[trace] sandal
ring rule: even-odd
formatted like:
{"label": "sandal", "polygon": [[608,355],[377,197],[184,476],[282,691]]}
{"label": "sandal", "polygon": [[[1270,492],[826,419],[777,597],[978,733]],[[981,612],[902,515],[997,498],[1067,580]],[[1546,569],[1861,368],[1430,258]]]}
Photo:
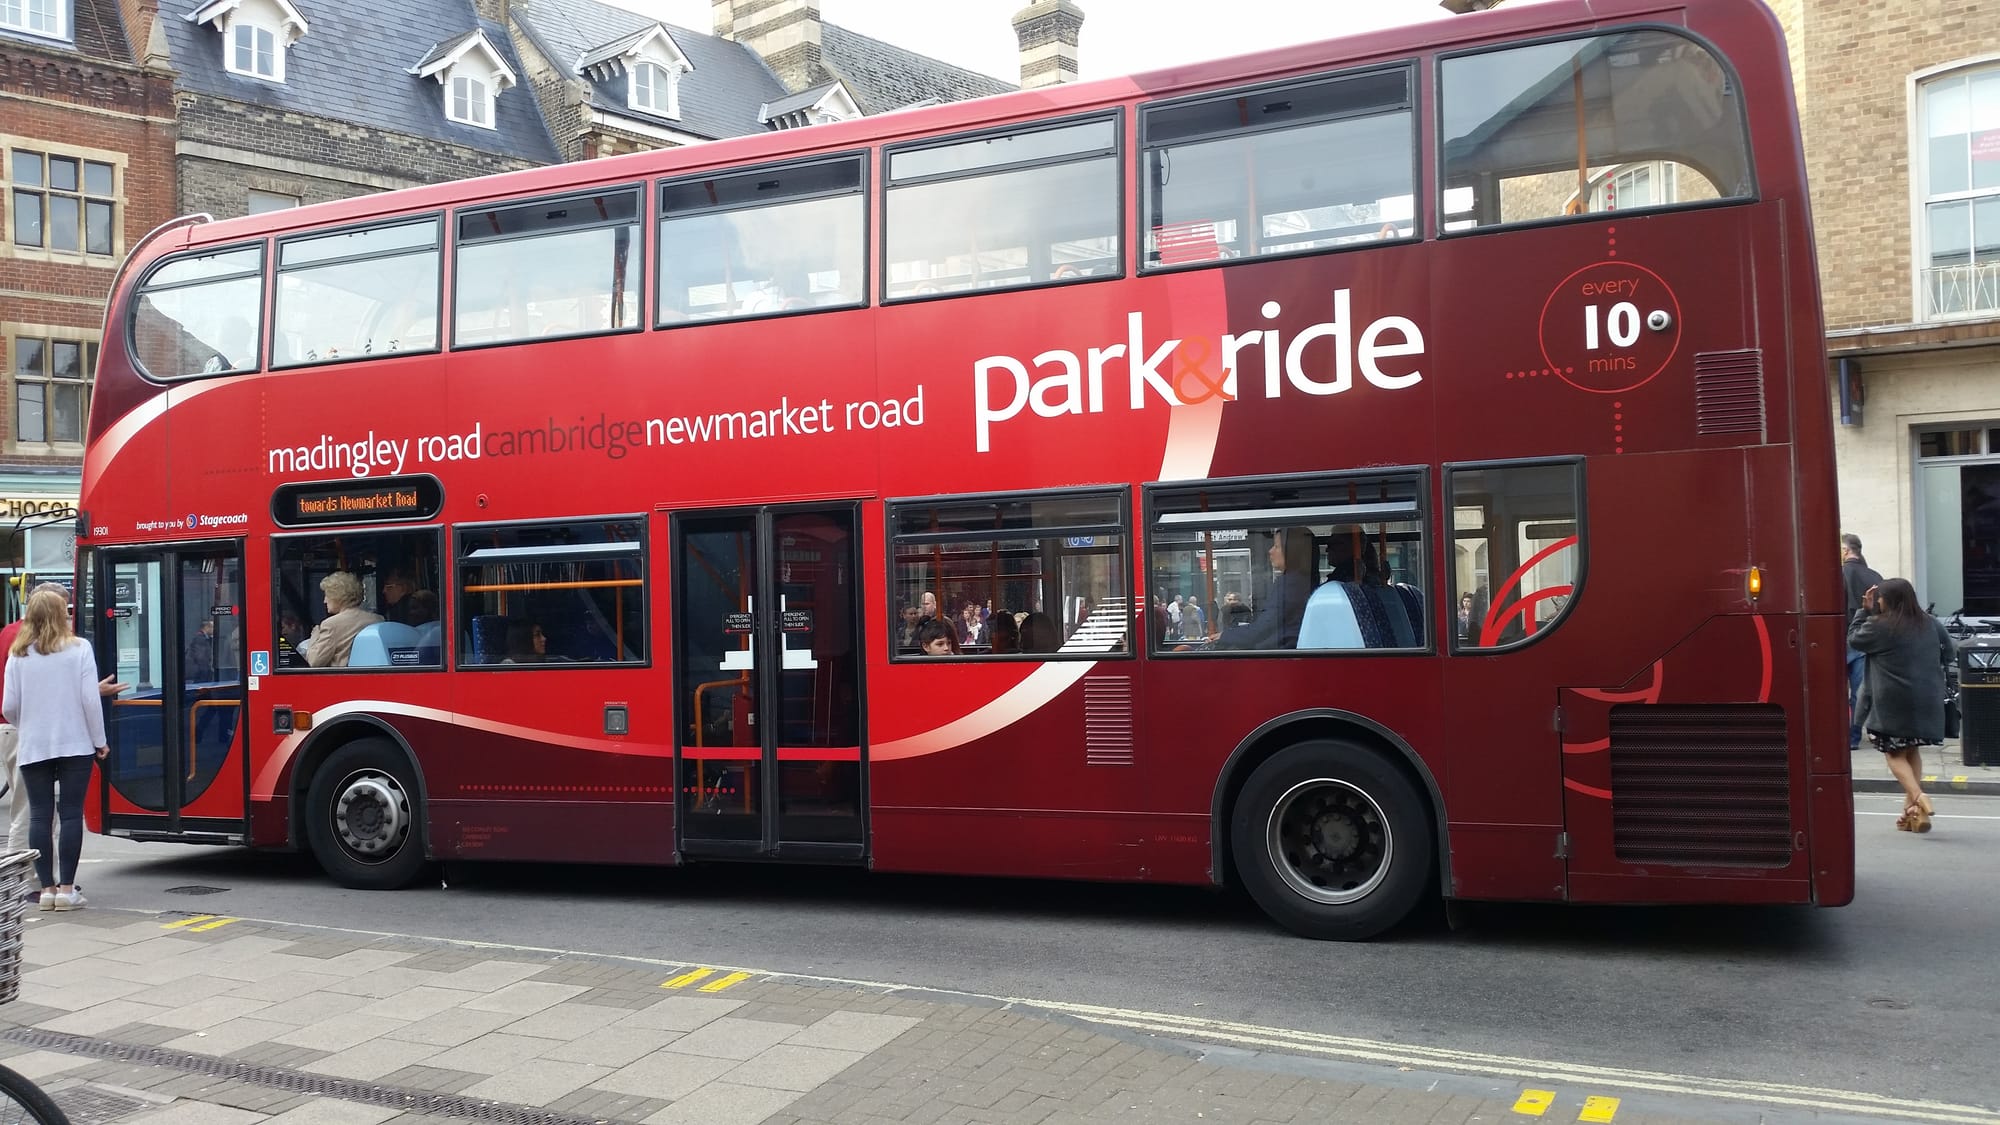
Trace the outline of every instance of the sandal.
{"label": "sandal", "polygon": [[1910,813],[1913,818],[1912,831],[1920,834],[1930,832],[1932,828],[1932,807],[1927,797],[1921,806],[1913,806]]}
{"label": "sandal", "polygon": [[1918,806],[1908,806],[1895,823],[1896,830],[1907,832],[1915,831],[1916,816],[1922,812]]}

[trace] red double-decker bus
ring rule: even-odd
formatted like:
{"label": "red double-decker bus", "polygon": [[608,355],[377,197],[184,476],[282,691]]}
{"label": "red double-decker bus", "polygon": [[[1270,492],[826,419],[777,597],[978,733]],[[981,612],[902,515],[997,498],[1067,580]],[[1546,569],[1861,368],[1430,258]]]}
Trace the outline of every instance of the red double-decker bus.
{"label": "red double-decker bus", "polygon": [[111,755],[92,816],[110,834],[307,849],[344,885],[393,888],[452,858],[668,865],[706,860],[843,862],[892,871],[1243,885],[1280,924],[1319,938],[1375,935],[1431,894],[1458,900],[1846,903],[1854,881],[1831,434],[1803,165],[1780,28],[1755,0],[1596,0],[1540,4],[1197,66],[221,221],[179,220],[134,251],[109,306],[83,479],[83,591],[103,667],[135,687],[111,704]]}

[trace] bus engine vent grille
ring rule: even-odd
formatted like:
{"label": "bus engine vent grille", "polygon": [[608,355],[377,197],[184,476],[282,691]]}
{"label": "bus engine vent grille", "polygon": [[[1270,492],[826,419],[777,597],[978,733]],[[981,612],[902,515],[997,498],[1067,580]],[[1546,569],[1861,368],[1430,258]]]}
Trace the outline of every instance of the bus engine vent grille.
{"label": "bus engine vent grille", "polygon": [[1097,676],[1084,679],[1085,740],[1086,764],[1090,766],[1130,766],[1134,764],[1133,688],[1131,676]]}
{"label": "bus engine vent grille", "polygon": [[1644,705],[1624,704],[1611,707],[1609,751],[1612,781],[1612,816],[1616,859],[1631,864],[1783,867],[1792,863],[1793,849],[1785,711],[1780,706],[1765,704]]}
{"label": "bus engine vent grille", "polygon": [[1765,423],[1761,348],[1699,353],[1695,357],[1695,377],[1697,426],[1699,434],[1763,434]]}

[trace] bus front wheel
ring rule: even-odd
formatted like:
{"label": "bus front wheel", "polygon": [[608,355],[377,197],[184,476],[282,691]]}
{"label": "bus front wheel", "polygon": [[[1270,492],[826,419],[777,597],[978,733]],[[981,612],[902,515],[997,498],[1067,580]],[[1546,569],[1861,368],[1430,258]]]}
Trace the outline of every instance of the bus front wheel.
{"label": "bus front wheel", "polygon": [[1271,918],[1299,935],[1326,940],[1366,940],[1399,923],[1415,908],[1429,884],[1435,849],[1424,802],[1411,780],[1380,754],[1364,746],[1336,740],[1314,740],[1283,749],[1254,770],[1235,802],[1230,828],[1236,869],[1244,887]]}
{"label": "bus front wheel", "polygon": [[344,886],[359,889],[398,889],[415,881],[425,868],[420,808],[407,758],[383,739],[362,739],[337,749],[315,772],[308,793],[308,840],[314,856],[332,879]]}

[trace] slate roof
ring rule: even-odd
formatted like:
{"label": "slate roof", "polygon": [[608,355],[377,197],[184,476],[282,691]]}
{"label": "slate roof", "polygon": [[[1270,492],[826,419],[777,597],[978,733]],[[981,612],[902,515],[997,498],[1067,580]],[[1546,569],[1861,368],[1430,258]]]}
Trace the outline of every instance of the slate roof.
{"label": "slate roof", "polygon": [[118,0],[62,0],[71,6],[69,26],[73,37],[69,43],[11,30],[0,30],[0,38],[54,50],[73,50],[86,57],[129,63],[135,60],[119,11]]}
{"label": "slate roof", "polygon": [[589,84],[591,105],[636,119],[651,120],[685,133],[712,139],[769,132],[756,116],[760,105],[788,96],[788,91],[753,52],[734,42],[669,24],[662,24],[694,68],[679,80],[679,120],[631,110],[624,73],[594,81],[577,73],[580,61],[615,43],[630,40],[660,21],[591,0],[512,0],[510,13],[539,50],[569,76]]}
{"label": "slate roof", "polygon": [[211,25],[197,25],[184,18],[200,5],[194,0],[163,0],[159,17],[178,76],[177,89],[447,142],[531,161],[554,164],[560,157],[531,91],[524,85],[514,86],[496,97],[494,130],[449,122],[439,82],[409,74],[410,66],[438,46],[435,35],[456,41],[477,26],[518,76],[525,73],[504,26],[478,19],[471,0],[301,0],[299,5],[312,30],[287,51],[283,84],[230,73],[224,64],[224,37]]}
{"label": "slate roof", "polygon": [[929,100],[947,102],[983,97],[1017,90],[1016,85],[827,23],[821,23],[823,62],[843,80],[865,114],[883,113]]}

